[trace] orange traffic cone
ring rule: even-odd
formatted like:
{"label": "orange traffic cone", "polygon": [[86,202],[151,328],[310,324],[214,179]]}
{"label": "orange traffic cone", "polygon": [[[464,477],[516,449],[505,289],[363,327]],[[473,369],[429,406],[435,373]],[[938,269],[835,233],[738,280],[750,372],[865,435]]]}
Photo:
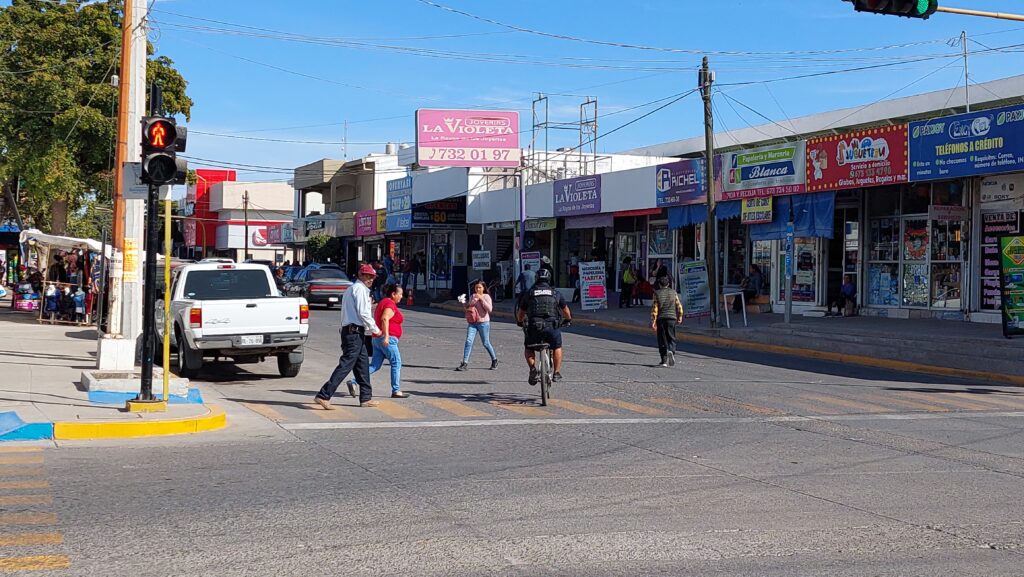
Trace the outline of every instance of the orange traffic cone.
{"label": "orange traffic cone", "polygon": [[407,292],[406,306],[414,306],[414,301],[413,292],[409,292],[408,294]]}

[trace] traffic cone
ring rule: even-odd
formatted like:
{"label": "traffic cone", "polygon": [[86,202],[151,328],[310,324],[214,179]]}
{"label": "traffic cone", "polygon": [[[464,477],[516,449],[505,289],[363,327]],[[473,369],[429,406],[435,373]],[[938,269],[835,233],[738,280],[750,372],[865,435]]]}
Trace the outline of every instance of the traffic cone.
{"label": "traffic cone", "polygon": [[406,306],[412,306],[414,305],[414,301],[413,292],[407,292]]}

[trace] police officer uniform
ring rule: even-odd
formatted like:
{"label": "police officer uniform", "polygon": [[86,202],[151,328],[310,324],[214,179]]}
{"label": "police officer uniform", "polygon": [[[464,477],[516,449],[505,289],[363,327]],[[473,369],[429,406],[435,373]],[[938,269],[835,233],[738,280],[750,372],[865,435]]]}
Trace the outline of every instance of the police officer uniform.
{"label": "police officer uniform", "polygon": [[525,345],[530,346],[545,343],[553,350],[562,348],[561,333],[559,329],[562,318],[561,310],[568,306],[563,296],[545,280],[538,280],[534,286],[523,294],[520,303],[520,309],[526,311],[525,327],[526,331]]}

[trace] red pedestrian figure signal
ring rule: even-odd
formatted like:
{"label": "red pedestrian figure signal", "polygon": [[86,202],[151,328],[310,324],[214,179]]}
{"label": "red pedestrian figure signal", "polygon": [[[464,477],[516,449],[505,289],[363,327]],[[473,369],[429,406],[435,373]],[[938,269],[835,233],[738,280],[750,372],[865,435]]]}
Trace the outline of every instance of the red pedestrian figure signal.
{"label": "red pedestrian figure signal", "polygon": [[142,183],[155,185],[184,184],[187,173],[187,166],[185,160],[176,158],[176,153],[185,151],[187,132],[186,127],[178,127],[174,119],[169,117],[144,117],[142,121],[142,170],[141,179]]}
{"label": "red pedestrian figure signal", "polygon": [[151,119],[146,127],[144,146],[150,149],[157,150],[162,150],[167,148],[173,144],[176,138],[176,129],[174,125],[165,119]]}
{"label": "red pedestrian figure signal", "polygon": [[151,145],[155,147],[163,147],[167,145],[165,143],[166,139],[166,129],[163,123],[156,123],[151,127],[150,140]]}

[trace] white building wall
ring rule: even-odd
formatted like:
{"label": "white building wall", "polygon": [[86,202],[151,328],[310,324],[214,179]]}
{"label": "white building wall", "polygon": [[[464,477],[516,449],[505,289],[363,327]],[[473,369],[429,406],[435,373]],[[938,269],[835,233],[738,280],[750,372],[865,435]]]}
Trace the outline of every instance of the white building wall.
{"label": "white building wall", "polygon": [[222,182],[212,186],[209,193],[211,211],[217,211],[243,208],[243,198],[247,190],[249,195],[250,208],[256,208],[260,210],[277,211],[293,213],[295,205],[295,196],[294,189],[288,183],[266,182]]}

